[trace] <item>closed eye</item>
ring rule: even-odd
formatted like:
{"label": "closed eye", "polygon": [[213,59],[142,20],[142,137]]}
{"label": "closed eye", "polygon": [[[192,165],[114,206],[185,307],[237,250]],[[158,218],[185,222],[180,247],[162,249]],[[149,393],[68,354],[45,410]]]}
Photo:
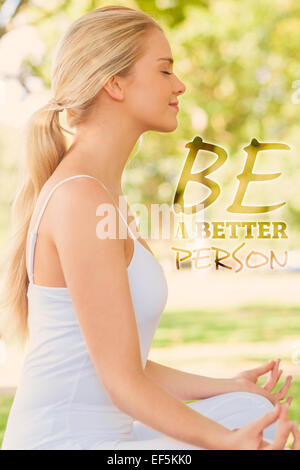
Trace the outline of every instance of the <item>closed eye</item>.
{"label": "closed eye", "polygon": [[170,75],[173,74],[166,71],[162,71],[162,73]]}

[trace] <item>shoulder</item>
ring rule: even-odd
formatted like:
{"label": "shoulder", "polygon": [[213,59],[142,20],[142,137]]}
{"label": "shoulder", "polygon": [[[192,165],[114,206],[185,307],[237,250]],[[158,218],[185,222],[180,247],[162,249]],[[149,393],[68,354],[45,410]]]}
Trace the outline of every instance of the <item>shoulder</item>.
{"label": "shoulder", "polygon": [[51,198],[59,202],[62,208],[67,208],[69,203],[70,204],[76,200],[79,204],[81,200],[84,203],[91,202],[99,200],[103,200],[112,202],[112,198],[108,192],[101,183],[93,178],[85,177],[78,177],[76,178],[64,179],[51,186],[53,187],[49,190],[51,190],[55,187],[54,191]]}
{"label": "shoulder", "polygon": [[65,230],[69,232],[78,231],[85,233],[89,230],[95,228],[95,224],[99,221],[99,217],[105,215],[105,210],[109,210],[110,215],[114,217],[117,228],[118,220],[118,216],[117,209],[111,196],[101,183],[93,178],[82,177],[80,178],[75,178],[65,181],[54,190],[49,202],[51,206],[49,216],[51,223],[51,231],[54,239],[56,234],[60,233]]}
{"label": "shoulder", "polygon": [[65,216],[71,215],[75,211],[79,211],[83,208],[95,208],[100,203],[110,203],[114,206],[112,197],[99,181],[92,178],[84,177],[80,177],[71,179],[58,182],[52,195],[49,202],[55,207],[56,213],[57,211]]}

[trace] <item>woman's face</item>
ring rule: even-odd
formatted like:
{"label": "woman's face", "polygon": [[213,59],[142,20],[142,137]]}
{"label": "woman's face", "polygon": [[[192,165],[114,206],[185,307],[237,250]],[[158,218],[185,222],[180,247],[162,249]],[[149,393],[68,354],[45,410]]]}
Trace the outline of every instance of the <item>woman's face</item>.
{"label": "woman's face", "polygon": [[164,34],[156,28],[147,34],[146,39],[146,51],[142,58],[138,60],[133,68],[132,72],[126,79],[126,87],[124,105],[126,106],[126,110],[134,120],[137,120],[143,131],[150,130],[154,130],[164,132],[169,132],[177,128],[177,115],[179,111],[169,104],[178,101],[178,95],[184,93],[186,88],[182,81],[177,77],[173,71],[173,65],[168,59],[173,59],[169,44]]}

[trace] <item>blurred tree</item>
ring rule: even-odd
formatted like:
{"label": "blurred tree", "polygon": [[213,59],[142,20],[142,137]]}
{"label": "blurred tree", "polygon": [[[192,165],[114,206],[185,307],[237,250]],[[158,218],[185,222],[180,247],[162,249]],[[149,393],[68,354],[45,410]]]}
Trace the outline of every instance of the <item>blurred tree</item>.
{"label": "blurred tree", "polygon": [[[39,63],[25,56],[17,77],[27,93],[31,93],[28,77],[40,77],[46,90],[50,87],[50,71],[53,49],[69,23],[88,11],[109,4],[119,4],[141,9],[155,18],[162,26],[170,43],[174,58],[174,71],[186,85],[186,93],[179,97],[178,129],[170,135],[150,131],[144,135],[143,143],[137,154],[129,160],[124,177],[125,190],[130,202],[165,202],[171,204],[182,167],[188,151],[184,145],[199,134],[206,142],[216,143],[227,149],[230,160],[213,176],[222,187],[221,203],[212,204],[207,213],[209,218],[218,217],[222,219],[238,183],[236,176],[241,171],[245,158],[243,148],[254,137],[263,142],[286,142],[293,148],[288,155],[279,152],[270,158],[262,154],[259,159],[257,171],[281,171],[282,175],[278,180],[263,186],[257,183],[253,188],[253,203],[270,204],[283,200],[287,201],[286,207],[277,211],[273,218],[288,220],[293,233],[290,240],[295,247],[299,242],[300,198],[298,194],[299,172],[295,171],[297,166],[297,148],[299,144],[299,107],[292,99],[295,81],[300,79],[300,3],[294,0],[245,0],[241,2],[234,0],[135,0],[114,2],[87,0],[83,2],[61,1],[55,0],[48,5],[40,0],[7,1],[1,2],[0,18],[4,17],[3,10],[11,12],[1,24],[1,37],[14,29],[19,15],[35,28],[46,47]],[[197,162],[199,169],[211,163],[215,157],[199,155]],[[10,151],[4,136],[0,165],[5,168],[4,160]]]}

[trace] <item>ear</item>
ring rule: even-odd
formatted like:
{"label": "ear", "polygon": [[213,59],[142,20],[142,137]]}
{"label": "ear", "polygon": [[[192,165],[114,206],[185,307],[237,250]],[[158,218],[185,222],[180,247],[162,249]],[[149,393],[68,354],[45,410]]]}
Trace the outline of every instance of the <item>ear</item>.
{"label": "ear", "polygon": [[114,99],[118,101],[122,101],[124,98],[124,87],[121,79],[118,75],[114,75],[104,84],[102,88]]}

